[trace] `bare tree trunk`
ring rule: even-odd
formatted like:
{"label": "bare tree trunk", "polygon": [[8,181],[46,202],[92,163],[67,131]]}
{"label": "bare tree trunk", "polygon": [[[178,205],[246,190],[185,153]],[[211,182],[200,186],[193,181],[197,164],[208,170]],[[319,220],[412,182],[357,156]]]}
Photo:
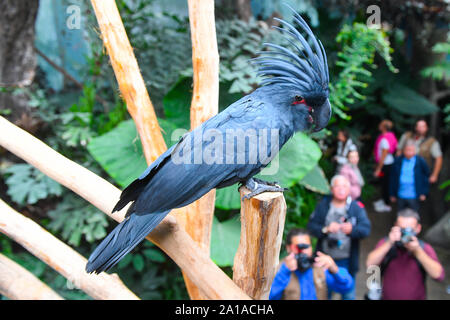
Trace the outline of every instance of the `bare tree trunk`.
{"label": "bare tree trunk", "polygon": [[[190,111],[191,125],[192,130],[213,116],[218,113],[219,87],[219,57],[216,36],[214,12],[214,0],[188,0],[192,47],[192,58],[194,74],[194,85]],[[210,252],[210,242],[211,232],[215,203],[215,190],[212,190],[201,198],[190,205],[184,212],[177,215],[178,220],[184,227],[188,233],[201,249],[209,256]],[[183,274],[187,289],[192,300],[204,299],[207,297]]]}
{"label": "bare tree trunk", "polygon": [[0,3],[0,85],[5,86],[25,86],[30,85],[33,80],[35,74],[36,58],[34,51],[34,44],[35,32],[34,28],[39,1],[11,0],[2,0]]}
{"label": "bare tree trunk", "polygon": [[[0,3],[0,86],[9,87],[21,87],[30,85],[34,79],[37,60],[34,50],[35,30],[35,22],[39,5],[39,1],[15,0],[2,0]],[[33,123],[37,123],[32,117],[27,97],[23,93],[17,94],[12,94],[5,92],[0,92],[0,109],[7,105],[12,112],[8,117],[11,121],[29,131],[34,133],[38,129]]]}
{"label": "bare tree trunk", "polygon": [[238,14],[238,17],[242,20],[243,20],[247,22],[249,21],[252,15],[251,2],[251,0],[235,0],[236,9]]}
{"label": "bare tree trunk", "polygon": [[30,272],[15,262],[0,253],[0,293],[10,299],[17,300],[61,300],[64,299],[60,296],[49,287]]}

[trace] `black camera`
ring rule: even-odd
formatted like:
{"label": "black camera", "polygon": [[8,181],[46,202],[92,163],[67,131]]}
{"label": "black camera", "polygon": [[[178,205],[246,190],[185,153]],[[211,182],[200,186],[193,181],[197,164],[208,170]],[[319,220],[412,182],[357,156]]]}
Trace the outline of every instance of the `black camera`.
{"label": "black camera", "polygon": [[308,255],[302,252],[305,249],[309,248],[311,246],[307,244],[298,244],[297,247],[299,251],[299,253],[295,255],[295,257],[297,261],[297,269],[302,272],[305,271],[311,267],[313,263],[314,259],[313,257],[308,257]]}
{"label": "black camera", "polygon": [[413,240],[411,239],[416,236],[416,234],[413,229],[414,228],[407,227],[409,228],[401,228],[401,237],[400,241],[403,245],[404,244],[408,243]]}

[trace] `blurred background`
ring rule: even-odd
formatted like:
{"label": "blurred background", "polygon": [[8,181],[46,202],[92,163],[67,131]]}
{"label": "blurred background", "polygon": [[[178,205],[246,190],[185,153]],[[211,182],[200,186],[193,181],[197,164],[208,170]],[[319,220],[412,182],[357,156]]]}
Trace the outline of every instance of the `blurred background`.
{"label": "blurred background", "polygon": [[[266,180],[277,180],[290,189],[285,194],[288,207],[285,229],[304,226],[320,197],[329,192],[329,179],[335,172],[336,135],[339,130],[346,129],[360,150],[361,157],[360,168],[367,182],[361,195],[374,226],[371,238],[363,241],[362,252],[370,251],[376,240],[385,235],[393,220],[393,215],[372,213],[371,202],[380,195],[372,179],[374,164],[372,150],[381,119],[392,119],[398,137],[420,118],[428,120],[430,134],[439,139],[444,155],[443,166],[438,183],[436,209],[426,217],[424,236],[431,227],[440,227],[446,236],[429,238],[447,270],[450,262],[450,219],[448,213],[450,193],[450,149],[450,76],[449,9],[447,1],[305,0],[216,0],[216,25],[220,62],[220,109],[256,89],[260,80],[248,60],[257,56],[264,42],[283,44],[283,38],[270,26],[277,23],[273,18],[277,16],[292,22],[292,15],[282,2],[288,3],[306,19],[326,50],[330,72],[330,99],[333,109],[332,119],[326,130],[309,136],[298,134],[280,153],[278,174]],[[147,167],[135,127],[120,96],[116,80],[102,41],[94,13],[89,1],[52,0],[26,1],[3,0],[0,6],[0,114],[37,137],[62,154],[122,188],[136,178]],[[117,0],[117,4],[162,128],[168,147],[176,142],[171,133],[178,128],[189,129],[189,112],[192,88],[192,62],[187,0]],[[102,213],[79,197],[0,147],[0,197],[18,211],[37,222],[86,257],[115,224]],[[188,299],[180,269],[165,254],[146,240],[114,268],[126,285],[142,299]],[[218,190],[211,244],[211,258],[231,276],[233,259],[239,242],[239,194],[234,187]],[[91,299],[72,286],[61,276],[4,235],[0,235],[1,252],[25,267],[67,299]],[[430,297],[448,299],[447,282],[432,286]],[[360,271],[357,296],[362,298],[366,274]],[[361,265],[366,261],[362,253]]]}

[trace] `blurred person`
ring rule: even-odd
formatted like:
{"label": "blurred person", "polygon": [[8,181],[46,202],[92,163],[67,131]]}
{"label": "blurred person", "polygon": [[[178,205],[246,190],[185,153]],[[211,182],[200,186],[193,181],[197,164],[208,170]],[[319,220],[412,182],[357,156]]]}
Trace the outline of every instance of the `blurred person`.
{"label": "blurred person", "polygon": [[[350,196],[350,183],[347,178],[341,175],[335,175],[331,181],[331,196],[325,196],[319,203],[312,214],[308,223],[307,227],[311,234],[318,238],[317,249],[326,254],[331,256],[339,267],[346,268],[354,280],[355,278],[359,264],[359,240],[366,237],[370,234],[371,225],[363,205],[361,202],[352,200]],[[355,298],[355,289],[353,286],[352,290],[342,295],[342,298],[350,300]],[[331,297],[331,289],[328,296]]]}
{"label": "blurred person", "polygon": [[350,184],[350,195],[353,200],[361,200],[360,198],[361,194],[361,190],[364,185],[364,179],[358,167],[359,159],[359,153],[356,149],[348,152],[347,159],[348,157],[348,162],[341,167],[339,174],[345,177],[349,180]]}
{"label": "blurred person", "polygon": [[348,152],[357,149],[356,145],[353,142],[349,135],[349,131],[345,130],[342,129],[338,131],[337,136],[338,143],[337,144],[337,153],[334,157],[333,160],[337,162],[337,167],[336,172],[339,172],[340,169],[342,165],[343,165],[348,162],[347,156]]}
{"label": "blurred person", "polygon": [[324,300],[328,298],[327,291],[331,290],[346,294],[354,285],[354,281],[346,269],[339,267],[330,256],[326,255],[318,251],[314,256],[311,244],[311,239],[309,234],[306,230],[295,228],[289,231],[286,240],[286,249],[288,254],[280,264],[272,284],[269,299],[272,300]]}
{"label": "blurred person", "polygon": [[417,154],[424,158],[429,168],[431,173],[428,179],[430,186],[430,192],[425,202],[420,205],[423,207],[424,212],[427,212],[424,223],[432,224],[440,219],[445,212],[444,199],[444,194],[439,188],[439,175],[443,165],[443,155],[440,144],[436,138],[428,134],[429,131],[427,121],[420,119],[415,122],[414,131],[409,131],[403,134],[398,145],[397,154],[400,155],[407,140],[413,140],[416,145],[416,150]]}
{"label": "blurred person", "polygon": [[397,139],[392,131],[393,127],[392,121],[386,119],[381,121],[378,127],[380,134],[377,138],[374,147],[374,154],[376,166],[373,174],[375,178],[379,178],[381,183],[381,187],[382,199],[374,202],[374,209],[378,212],[391,211],[389,194],[390,176],[390,171],[394,161],[394,154],[397,147]]}
{"label": "blurred person", "polygon": [[428,125],[426,121],[421,119],[416,122],[414,132],[409,131],[403,134],[401,138],[397,147],[397,156],[401,156],[403,148],[407,140],[411,140],[414,141],[416,148],[416,153],[425,159],[429,168],[431,169],[431,174],[429,177],[429,182],[433,184],[438,181],[439,174],[442,168],[443,158],[442,150],[438,141],[433,137],[428,135]]}
{"label": "blurred person", "polygon": [[375,265],[380,267],[381,277],[382,299],[387,300],[422,300],[426,299],[426,275],[437,281],[443,281],[445,276],[444,269],[439,261],[433,248],[427,243],[417,238],[421,230],[420,218],[417,212],[408,208],[400,211],[398,213],[395,225],[391,229],[389,235],[378,242],[375,249],[369,253],[366,262],[367,267]]}
{"label": "blurred person", "polygon": [[429,191],[429,169],[424,159],[420,156],[416,154],[416,146],[414,141],[409,140],[404,143],[403,152],[401,156],[396,158],[392,169],[391,170],[391,183],[389,187],[389,191],[392,202],[397,202],[397,209],[401,210],[408,207],[418,212],[420,208],[420,201],[425,201],[427,195]]}

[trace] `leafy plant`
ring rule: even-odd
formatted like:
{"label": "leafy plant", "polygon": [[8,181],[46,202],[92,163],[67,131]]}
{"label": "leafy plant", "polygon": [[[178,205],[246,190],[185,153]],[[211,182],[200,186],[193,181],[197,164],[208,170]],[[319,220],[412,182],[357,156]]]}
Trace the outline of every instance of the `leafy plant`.
{"label": "leafy plant", "polygon": [[[441,61],[435,62],[433,65],[423,69],[421,72],[422,76],[426,77],[430,77],[436,80],[443,80],[449,83],[450,79],[450,62],[446,58]],[[450,43],[446,42],[441,42],[433,45],[432,51],[437,54],[445,54],[447,57],[450,53]]]}
{"label": "leafy plant", "polygon": [[225,221],[220,222],[216,217],[213,217],[213,222],[211,234],[211,251],[210,255],[212,260],[219,266],[224,267],[233,265],[235,255],[239,245],[241,225],[239,218],[239,214]]}
{"label": "leafy plant", "polygon": [[369,68],[376,68],[374,61],[375,53],[378,53],[384,60],[390,71],[395,73],[399,71],[392,65],[392,59],[390,54],[392,50],[386,37],[386,34],[381,30],[370,28],[366,25],[361,23],[354,23],[352,26],[344,25],[335,40],[342,45],[342,50],[337,53],[339,59],[335,65],[341,69],[337,76],[337,80],[330,84],[330,101],[334,112],[341,118],[349,120],[350,116],[346,112],[351,104],[358,100],[364,100],[365,96],[361,94],[360,89],[368,86],[367,82],[362,79],[369,78],[372,74]]}
{"label": "leafy plant", "polygon": [[108,226],[108,222],[106,216],[95,208],[95,207],[87,203],[82,199],[72,194],[67,194],[64,198],[64,200],[57,205],[56,209],[49,211],[48,216],[52,219],[48,226],[53,232],[60,232],[63,239],[75,246],[79,246],[82,238],[91,243],[96,240],[101,239],[106,235],[106,227]]}
{"label": "leafy plant", "polygon": [[4,170],[4,173],[7,177],[5,182],[8,187],[7,193],[11,198],[15,202],[22,206],[28,204],[34,204],[40,200],[45,199],[51,196],[60,196],[62,193],[62,186],[33,167],[27,164],[14,164]]}
{"label": "leafy plant", "polygon": [[448,188],[447,193],[446,191],[445,199],[446,201],[450,201],[450,180],[448,180],[446,181],[439,186],[440,189],[443,190],[447,188]]}

